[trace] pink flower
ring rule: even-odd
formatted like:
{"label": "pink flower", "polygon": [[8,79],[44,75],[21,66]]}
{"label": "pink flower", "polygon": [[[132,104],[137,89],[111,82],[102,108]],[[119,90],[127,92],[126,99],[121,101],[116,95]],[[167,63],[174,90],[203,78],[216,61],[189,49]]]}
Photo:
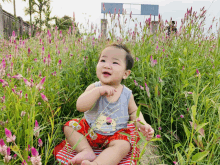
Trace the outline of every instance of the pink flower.
{"label": "pink flower", "polygon": [[33,79],[32,82],[29,82],[27,79],[23,78],[23,79],[25,83],[28,87],[33,87],[34,83],[33,85]]}
{"label": "pink flower", "polygon": [[2,103],[5,103],[5,96],[1,97],[0,98]]}
{"label": "pink flower", "polygon": [[134,80],[135,86],[138,86],[138,82],[137,84],[136,80]]}
{"label": "pink flower", "polygon": [[162,128],[160,127],[158,127],[158,130],[162,130]]}
{"label": "pink flower", "polygon": [[41,161],[41,156],[39,156],[38,152],[33,146],[31,149],[32,156],[31,159],[32,165],[41,165],[42,164]]}
{"label": "pink flower", "polygon": [[35,87],[40,90],[44,87],[42,85],[44,84],[45,80],[46,77],[42,77],[44,78],[40,81],[40,83]]}
{"label": "pink flower", "polygon": [[1,79],[0,80],[1,84],[2,82],[2,87],[8,86],[8,84],[5,80]]}
{"label": "pink flower", "polygon": [[41,96],[44,101],[48,102],[48,98],[42,93],[41,92]]}
{"label": "pink flower", "polygon": [[24,160],[22,163],[22,165],[27,165],[26,161]]}
{"label": "pink flower", "polygon": [[201,74],[200,73],[197,68],[196,71],[197,75]]}
{"label": "pink flower", "polygon": [[28,48],[28,54],[32,53],[31,52],[30,48]]}
{"label": "pink flower", "polygon": [[177,162],[175,161],[172,162],[175,164],[177,164]]}
{"label": "pink flower", "polygon": [[58,64],[59,65],[61,65],[61,61],[62,63],[61,59],[59,59]]}
{"label": "pink flower", "polygon": [[144,90],[144,86],[143,88],[140,84],[139,87],[143,90]]}
{"label": "pink flower", "polygon": [[38,105],[41,105],[41,102],[38,102]]}
{"label": "pink flower", "polygon": [[163,82],[161,78],[159,76],[159,82]]}
{"label": "pink flower", "polygon": [[185,67],[183,65],[182,70],[185,70]]}
{"label": "pink flower", "polygon": [[23,77],[21,74],[20,74],[16,75],[11,77],[19,80]]}
{"label": "pink flower", "polygon": [[6,128],[5,127],[5,132],[7,139],[5,140],[9,143],[10,142],[15,142],[16,137],[14,134],[12,137],[11,131]]}
{"label": "pink flower", "polygon": [[4,158],[4,162],[7,163],[11,160],[10,151],[10,147],[7,148],[7,153]]}
{"label": "pink flower", "polygon": [[180,115],[181,118],[184,118],[184,115]]}
{"label": "pink flower", "polygon": [[13,157],[13,159],[16,159],[17,158],[17,154],[14,154]]}
{"label": "pink flower", "polygon": [[41,139],[39,137],[38,142],[38,146],[41,147],[43,146],[43,143]]}
{"label": "pink flower", "polygon": [[156,135],[156,138],[160,138],[162,136],[160,135]]}
{"label": "pink flower", "polygon": [[34,134],[37,138],[39,135],[39,131],[40,133],[39,128],[40,128],[36,119],[35,121]]}
{"label": "pink flower", "polygon": [[151,55],[151,66],[153,67],[157,64],[157,60],[155,58],[155,61]]}
{"label": "pink flower", "polygon": [[21,117],[24,117],[26,113],[27,112],[23,111],[21,113]]}
{"label": "pink flower", "polygon": [[145,82],[145,88],[148,96],[150,99],[150,95],[149,88]]}
{"label": "pink flower", "polygon": [[193,92],[186,92],[189,94],[193,94]]}
{"label": "pink flower", "polygon": [[3,139],[1,139],[0,142],[0,152],[2,155],[6,155],[7,153],[7,146],[5,144]]}
{"label": "pink flower", "polygon": [[136,61],[139,61],[139,59],[140,58],[136,57]]}

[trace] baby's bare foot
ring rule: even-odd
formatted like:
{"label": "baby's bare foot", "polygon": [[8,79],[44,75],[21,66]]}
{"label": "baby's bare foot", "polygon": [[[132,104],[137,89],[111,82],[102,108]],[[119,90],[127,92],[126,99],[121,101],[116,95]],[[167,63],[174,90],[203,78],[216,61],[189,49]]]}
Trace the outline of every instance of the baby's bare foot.
{"label": "baby's bare foot", "polygon": [[93,162],[88,161],[90,160],[86,160],[82,161],[81,165],[98,165],[95,161]]}
{"label": "baby's bare foot", "polygon": [[75,157],[70,160],[69,159],[68,165],[71,165],[74,164],[72,165],[79,164],[84,160],[88,160],[91,161],[95,160],[96,156],[94,152],[93,151],[88,149],[85,149],[83,150],[76,155]]}

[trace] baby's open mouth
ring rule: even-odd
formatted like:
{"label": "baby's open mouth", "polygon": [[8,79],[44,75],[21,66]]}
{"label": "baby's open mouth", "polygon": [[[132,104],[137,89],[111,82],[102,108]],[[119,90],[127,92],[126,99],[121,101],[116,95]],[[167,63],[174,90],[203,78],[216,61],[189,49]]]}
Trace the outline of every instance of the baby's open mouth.
{"label": "baby's open mouth", "polygon": [[112,75],[108,72],[103,72],[104,75]]}

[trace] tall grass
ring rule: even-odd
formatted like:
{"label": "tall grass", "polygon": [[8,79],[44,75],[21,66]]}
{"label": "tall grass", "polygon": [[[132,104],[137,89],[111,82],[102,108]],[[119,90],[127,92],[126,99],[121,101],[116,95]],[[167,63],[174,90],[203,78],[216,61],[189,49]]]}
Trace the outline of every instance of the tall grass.
{"label": "tall grass", "polygon": [[[124,84],[133,91],[136,103],[141,106],[141,110],[147,121],[155,130],[155,134],[161,136],[162,141],[157,142],[162,158],[162,164],[219,164],[220,151],[219,144],[220,137],[219,80],[219,52],[220,38],[212,33],[212,27],[217,22],[214,20],[208,31],[204,31],[204,26],[206,11],[203,7],[199,13],[193,12],[191,7],[186,13],[176,34],[167,35],[165,29],[168,23],[159,16],[159,29],[154,35],[150,31],[151,20],[147,19],[140,32],[136,28],[131,31],[122,30],[126,23],[124,19],[119,26],[116,13],[111,15],[112,19],[110,24],[109,41],[100,33],[98,38],[94,38],[99,29],[91,27],[91,31],[76,37],[74,29],[61,36],[59,31],[55,29],[39,33],[34,37],[21,40],[19,36],[12,35],[11,41],[4,40],[0,42],[1,61],[0,78],[3,85],[0,90],[1,103],[0,120],[0,136],[1,140],[0,149],[1,153],[0,162],[7,161],[6,158],[10,159],[8,164],[19,164],[26,161],[29,165],[34,158],[39,158],[34,148],[38,151],[42,164],[53,164],[55,160],[52,154],[53,149],[64,137],[62,127],[65,122],[75,117],[82,117],[83,114],[76,111],[76,100],[89,84],[98,81],[95,70],[99,55],[104,47],[108,44],[116,41],[125,43],[134,54],[135,63],[131,74]],[[7,138],[5,134],[6,129],[10,130],[12,134],[16,136],[15,142],[6,142],[10,137],[10,133]],[[2,152],[3,144],[11,149],[7,154]],[[114,34],[117,28],[121,32],[119,38]],[[18,154],[15,158],[10,158],[13,154]],[[43,141],[43,145],[39,144],[39,139]],[[25,79],[31,84],[25,83]]]}

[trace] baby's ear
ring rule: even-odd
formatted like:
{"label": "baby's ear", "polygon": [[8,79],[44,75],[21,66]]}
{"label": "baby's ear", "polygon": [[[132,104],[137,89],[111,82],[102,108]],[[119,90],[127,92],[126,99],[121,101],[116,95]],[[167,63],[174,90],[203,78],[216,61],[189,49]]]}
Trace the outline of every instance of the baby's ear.
{"label": "baby's ear", "polygon": [[123,79],[127,79],[128,75],[129,76],[131,72],[131,70],[126,70],[124,75],[123,78]]}

